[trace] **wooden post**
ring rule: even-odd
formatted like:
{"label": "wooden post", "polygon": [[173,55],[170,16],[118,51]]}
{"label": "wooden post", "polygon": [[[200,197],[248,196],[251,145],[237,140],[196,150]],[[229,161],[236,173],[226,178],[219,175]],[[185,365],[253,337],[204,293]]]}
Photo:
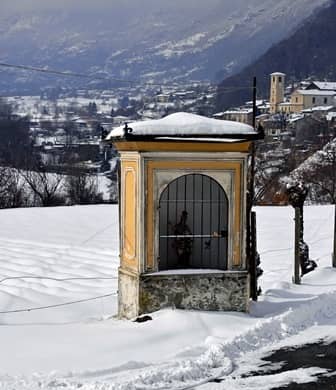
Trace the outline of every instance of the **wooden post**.
{"label": "wooden post", "polygon": [[[256,278],[255,261],[252,248],[253,246],[253,236],[252,213],[252,209],[254,201],[254,188],[255,166],[255,147],[254,142],[252,142],[251,149],[251,153],[250,168],[248,178],[248,186],[246,207],[247,211],[246,220],[246,256],[247,262],[250,272],[251,281],[250,282],[250,297],[254,300],[254,284],[253,280]],[[252,125],[255,129],[256,120],[255,122],[256,110],[256,103],[257,81],[256,76],[253,79],[253,94],[252,98],[253,104],[253,110]]]}
{"label": "wooden post", "polygon": [[301,226],[301,211],[300,207],[295,207],[295,253],[294,266],[294,270],[293,283],[295,284],[299,284],[301,283],[300,272],[300,248]]}
{"label": "wooden post", "polygon": [[334,209],[334,229],[333,246],[332,262],[332,266],[336,268],[336,204],[335,202]]}
{"label": "wooden post", "polygon": [[253,100],[252,98],[253,106],[253,113],[252,122],[252,126],[255,130],[256,124],[256,113],[257,107],[256,107],[257,89],[257,80],[255,76],[254,75],[253,82]]}
{"label": "wooden post", "polygon": [[251,298],[255,301],[257,301],[258,296],[257,275],[257,268],[256,259],[257,255],[256,234],[256,214],[255,212],[251,212],[251,264]]}

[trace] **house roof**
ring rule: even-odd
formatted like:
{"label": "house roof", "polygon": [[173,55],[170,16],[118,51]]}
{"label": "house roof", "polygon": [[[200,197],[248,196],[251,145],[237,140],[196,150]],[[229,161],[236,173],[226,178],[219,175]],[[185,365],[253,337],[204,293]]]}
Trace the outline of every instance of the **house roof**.
{"label": "house roof", "polygon": [[335,107],[331,105],[332,106],[317,106],[309,108],[302,110],[303,113],[305,113],[320,111],[329,111],[333,109]]}
{"label": "house roof", "polygon": [[300,94],[302,95],[323,96],[332,96],[336,95],[336,91],[325,90],[313,89],[311,90],[298,90],[294,92]]}
{"label": "house roof", "polygon": [[228,110],[223,113],[225,114],[249,114],[253,113],[253,108],[240,108],[242,109],[238,109]]}
{"label": "house roof", "polygon": [[252,126],[238,122],[220,120],[183,112],[172,114],[160,119],[137,122],[118,127],[112,130],[106,138],[106,140],[121,139],[134,139],[138,138],[143,139],[147,138],[159,140],[178,139],[190,140],[193,141],[203,139],[208,141],[211,139],[215,140],[222,139],[233,139],[237,141],[248,139],[254,139],[258,138],[259,134]]}
{"label": "house roof", "polygon": [[335,117],[336,119],[336,112],[329,112],[326,117],[327,121],[330,121],[334,119]]}
{"label": "house roof", "polygon": [[319,90],[332,91],[336,91],[336,82],[329,82],[319,81],[315,81],[311,83],[314,84]]}

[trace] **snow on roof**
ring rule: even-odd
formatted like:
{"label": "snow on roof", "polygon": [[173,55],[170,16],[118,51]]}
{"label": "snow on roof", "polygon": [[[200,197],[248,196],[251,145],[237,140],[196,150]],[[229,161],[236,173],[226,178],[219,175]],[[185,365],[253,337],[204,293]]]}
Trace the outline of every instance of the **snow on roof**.
{"label": "snow on roof", "polygon": [[321,111],[328,111],[334,108],[334,106],[314,106],[316,107],[312,107],[307,109],[302,110],[302,112],[306,113],[310,112]]}
{"label": "snow on roof", "polygon": [[330,121],[334,119],[335,117],[336,119],[336,112],[329,112],[326,117],[327,121]]}
{"label": "snow on roof", "polygon": [[[237,137],[247,135],[255,135],[257,134],[253,127],[242,123],[237,122],[220,120],[183,112],[179,112],[167,116],[161,119],[136,122],[129,124],[132,129],[132,135],[139,136],[172,136],[170,137],[189,136],[194,137],[212,135],[220,136],[237,135]],[[106,139],[119,138],[125,136],[125,129],[123,125],[112,130],[109,134]]]}
{"label": "snow on roof", "polygon": [[[258,100],[257,98],[256,102],[256,106],[259,106],[265,104],[265,100],[261,99]],[[249,106],[253,106],[253,101],[247,101],[245,104]]]}
{"label": "snow on roof", "polygon": [[275,72],[270,74],[272,75],[270,76],[285,76],[286,74],[279,72]]}
{"label": "snow on roof", "polygon": [[325,96],[332,96],[336,95],[336,91],[322,90],[317,89],[313,90],[297,90],[296,92],[302,95],[308,95]]}
{"label": "snow on roof", "polygon": [[288,121],[289,123],[293,123],[300,120],[305,118],[304,114],[293,114],[289,117]]}
{"label": "snow on roof", "polygon": [[224,114],[248,114],[253,113],[253,108],[242,108],[240,109],[234,109],[225,111]]}
{"label": "snow on roof", "polygon": [[316,81],[312,83],[319,89],[322,90],[336,91],[336,82],[326,82]]}

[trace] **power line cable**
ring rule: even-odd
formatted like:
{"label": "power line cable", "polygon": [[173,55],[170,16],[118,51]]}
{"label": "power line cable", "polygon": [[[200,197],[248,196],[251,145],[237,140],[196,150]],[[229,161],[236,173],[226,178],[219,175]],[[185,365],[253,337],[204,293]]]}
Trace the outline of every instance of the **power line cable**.
{"label": "power line cable", "polygon": [[[176,86],[180,85],[177,83],[175,84],[161,83],[143,82],[139,80],[122,79],[111,76],[105,76],[93,75],[82,73],[67,71],[61,71],[53,69],[48,69],[31,66],[23,65],[17,65],[8,63],[4,63],[0,62],[1,67],[9,68],[21,70],[25,70],[55,75],[72,77],[93,79],[102,80],[108,80],[113,81],[130,84],[138,84],[150,86]],[[191,84],[195,84],[202,85],[202,82],[191,82]]]}
{"label": "power line cable", "polygon": [[119,278],[117,276],[111,277],[78,277],[58,278],[48,277],[36,275],[35,276],[29,275],[27,276],[22,276],[6,277],[0,280],[0,283],[2,283],[9,280],[33,279],[44,280],[50,280],[60,282],[68,281],[81,280],[114,280]]}
{"label": "power line cable", "polygon": [[111,227],[115,225],[114,223],[113,223],[97,231],[86,239],[81,242],[78,244],[76,245],[83,245],[90,241],[96,237],[100,234],[103,233]]}
{"label": "power line cable", "polygon": [[18,309],[5,311],[0,311],[0,314],[10,314],[15,313],[28,312],[47,309],[55,308],[65,306],[81,303],[95,300],[108,297],[117,295],[119,293],[117,292],[107,294],[98,296],[90,298],[73,301],[71,301],[59,304],[51,305],[36,307],[22,309]]}
{"label": "power line cable", "polygon": [[[54,69],[48,69],[31,66],[23,65],[19,65],[7,63],[0,62],[0,67],[11,69],[24,70],[42,73],[47,74],[70,77],[91,79],[96,80],[113,81],[128,84],[136,84],[145,86],[162,87],[179,87],[182,85],[179,83],[166,83],[146,82],[139,80],[122,79],[111,76],[105,76],[93,75],[82,73],[67,71],[61,71]],[[198,81],[196,82],[190,81],[190,86],[202,86],[216,89],[216,91],[220,91],[229,93],[236,91],[249,89],[253,90],[253,86],[221,87],[214,84],[209,84],[202,82]]]}

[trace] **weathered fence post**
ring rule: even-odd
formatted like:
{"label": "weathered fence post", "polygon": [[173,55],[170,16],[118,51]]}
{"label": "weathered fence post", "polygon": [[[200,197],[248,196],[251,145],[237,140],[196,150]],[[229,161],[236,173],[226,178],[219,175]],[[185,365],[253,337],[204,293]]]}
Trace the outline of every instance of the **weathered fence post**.
{"label": "weathered fence post", "polygon": [[301,282],[300,271],[300,252],[301,230],[301,212],[300,207],[295,207],[295,251],[294,272],[293,279],[293,283],[298,284],[302,283]]}
{"label": "weathered fence post", "polygon": [[261,287],[258,288],[258,278],[264,273],[260,266],[260,258],[259,254],[257,250],[257,237],[256,216],[256,212],[251,212],[251,261],[251,267],[250,271],[251,283],[251,298],[255,301],[257,301],[258,297],[261,293]]}
{"label": "weathered fence post", "polygon": [[303,210],[303,206],[308,193],[308,188],[302,183],[300,182],[292,186],[288,186],[287,190],[288,198],[290,203],[295,209],[295,258],[294,273],[293,282],[296,284],[300,284],[300,277],[299,268],[301,268],[301,277],[306,274],[314,270],[317,266],[315,261],[309,259],[309,249],[308,245],[304,241],[304,233]]}
{"label": "weathered fence post", "polygon": [[332,262],[332,266],[336,268],[336,203],[335,201],[334,208],[334,229],[333,246]]}

